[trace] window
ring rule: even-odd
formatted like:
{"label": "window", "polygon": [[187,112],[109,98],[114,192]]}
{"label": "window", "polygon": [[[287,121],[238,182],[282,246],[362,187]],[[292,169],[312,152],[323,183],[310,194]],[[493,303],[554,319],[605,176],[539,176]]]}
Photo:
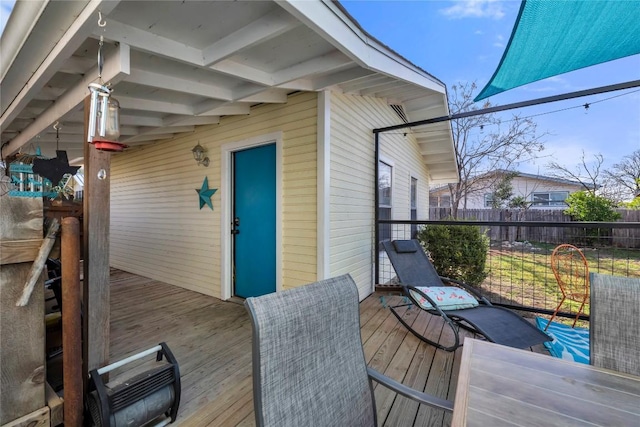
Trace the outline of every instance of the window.
{"label": "window", "polygon": [[[378,219],[391,219],[392,195],[392,167],[381,161],[379,162],[378,181],[378,194],[379,198],[378,215]],[[383,224],[379,226],[379,237],[380,241],[391,240],[391,224]]]}
{"label": "window", "polygon": [[484,195],[484,207],[487,208],[493,208],[493,193],[488,193]]}
{"label": "window", "polygon": [[450,195],[430,195],[429,203],[429,207],[436,208],[440,207],[441,208],[450,208],[451,204]]}
{"label": "window", "polygon": [[[418,180],[412,176],[410,179],[410,219],[413,221],[417,220],[417,186]],[[412,223],[411,228],[411,238],[416,238],[417,232],[417,225]]]}
{"label": "window", "polygon": [[537,207],[558,206],[566,206],[565,200],[568,196],[569,192],[567,191],[558,191],[554,192],[547,192],[533,193],[532,198],[532,205]]}

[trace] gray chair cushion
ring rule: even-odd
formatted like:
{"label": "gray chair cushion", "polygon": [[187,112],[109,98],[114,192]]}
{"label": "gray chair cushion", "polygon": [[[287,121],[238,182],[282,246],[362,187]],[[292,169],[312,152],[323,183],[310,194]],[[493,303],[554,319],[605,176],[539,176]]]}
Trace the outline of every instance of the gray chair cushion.
{"label": "gray chair cushion", "polygon": [[590,273],[591,294],[590,321],[590,352],[592,365],[631,374],[640,376],[640,301],[640,279]]}
{"label": "gray chair cushion", "polygon": [[294,427],[323,426],[376,426],[374,401],[361,343],[359,319],[358,292],[353,280],[348,274],[297,288],[256,298],[248,298],[245,303],[251,315],[254,326],[253,346],[254,358],[254,403],[257,424],[261,426]]}

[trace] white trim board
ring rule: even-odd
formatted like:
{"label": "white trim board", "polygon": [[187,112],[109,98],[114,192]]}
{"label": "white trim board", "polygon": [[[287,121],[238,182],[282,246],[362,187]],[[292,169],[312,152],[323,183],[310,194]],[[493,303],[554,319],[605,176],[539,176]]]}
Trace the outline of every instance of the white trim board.
{"label": "white trim board", "polygon": [[331,161],[330,157],[331,147],[331,91],[323,91],[318,93],[317,156],[317,280],[321,280],[329,278],[330,274],[330,212],[331,202],[330,198],[331,186]]}
{"label": "white trim board", "polygon": [[233,296],[232,284],[231,251],[231,239],[232,203],[231,197],[232,191],[232,154],[237,151],[273,143],[276,143],[276,273],[276,292],[282,291],[283,273],[282,252],[283,231],[282,226],[283,209],[282,205],[283,183],[282,171],[283,137],[282,132],[275,132],[225,144],[221,148],[221,202],[222,206],[221,219],[221,300],[227,300]]}

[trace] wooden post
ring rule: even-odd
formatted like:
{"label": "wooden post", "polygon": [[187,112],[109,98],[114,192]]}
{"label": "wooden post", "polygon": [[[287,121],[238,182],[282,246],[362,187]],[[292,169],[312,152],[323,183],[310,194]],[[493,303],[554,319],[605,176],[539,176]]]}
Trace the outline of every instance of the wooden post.
{"label": "wooden post", "polygon": [[[84,261],[83,297],[84,304],[83,331],[83,377],[86,390],[88,371],[108,364],[109,350],[110,311],[109,266],[109,231],[110,209],[110,153],[96,150],[94,145],[84,142],[84,171],[83,227]],[[90,98],[86,97],[84,102],[85,122],[85,135],[87,135],[90,104]]]}
{"label": "wooden post", "polygon": [[64,425],[70,427],[82,427],[83,403],[82,352],[81,301],[80,270],[80,247],[79,222],[77,218],[67,217],[62,220],[62,242],[61,246],[62,280],[62,304],[64,308],[62,319],[63,367],[64,402]]}

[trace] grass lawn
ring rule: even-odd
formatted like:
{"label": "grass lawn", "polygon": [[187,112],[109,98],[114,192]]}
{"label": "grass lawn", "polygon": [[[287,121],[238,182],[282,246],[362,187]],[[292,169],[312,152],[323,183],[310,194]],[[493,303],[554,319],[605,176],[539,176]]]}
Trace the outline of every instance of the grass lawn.
{"label": "grass lawn", "polygon": [[[499,248],[490,248],[486,266],[488,276],[481,285],[483,290],[490,298],[492,302],[528,306],[539,308],[555,309],[560,299],[560,292],[550,264],[550,257],[555,245],[535,243],[529,246],[505,249]],[[590,272],[633,277],[640,277],[640,251],[636,250],[609,248],[598,248],[580,247],[588,262]],[[565,301],[562,311],[575,312],[580,305],[576,303]],[[588,305],[584,309],[585,314],[589,313]]]}

